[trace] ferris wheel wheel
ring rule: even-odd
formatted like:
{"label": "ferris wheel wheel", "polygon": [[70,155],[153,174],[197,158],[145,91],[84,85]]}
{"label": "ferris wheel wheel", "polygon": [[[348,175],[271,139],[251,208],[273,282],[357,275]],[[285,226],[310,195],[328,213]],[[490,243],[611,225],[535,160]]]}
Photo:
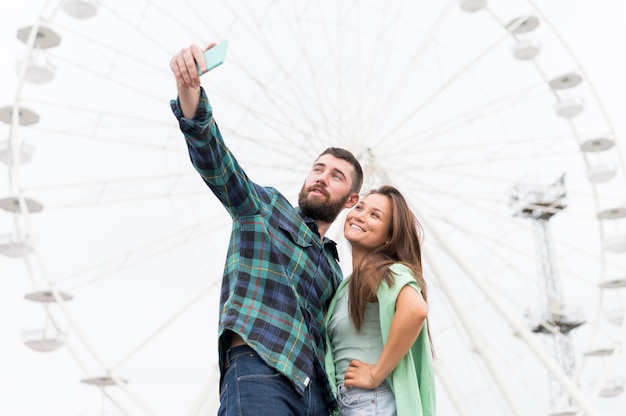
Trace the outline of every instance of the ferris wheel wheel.
{"label": "ferris wheel wheel", "polygon": [[[626,281],[626,174],[616,134],[582,64],[539,7],[529,0],[424,2],[359,0],[304,2],[276,0],[200,2],[67,0],[47,2],[38,19],[18,31],[19,79],[15,101],[0,109],[9,140],[0,143],[0,159],[6,168],[8,183],[0,195],[0,260],[30,283],[24,294],[23,352],[38,363],[49,402],[71,398],[74,414],[123,415],[214,414],[218,404],[217,329],[219,289],[231,220],[192,169],[182,137],[168,104],[176,90],[168,65],[170,57],[184,45],[229,40],[227,62],[202,78],[225,140],[253,181],[277,187],[295,201],[307,165],[328,145],[350,148],[362,161],[366,175],[364,191],[384,183],[395,185],[407,196],[425,229],[424,268],[430,287],[430,317],[437,358],[439,410],[442,415],[526,414],[575,415],[615,415],[624,406]],[[349,252],[337,226],[329,232],[340,245],[343,270],[349,271]]]}

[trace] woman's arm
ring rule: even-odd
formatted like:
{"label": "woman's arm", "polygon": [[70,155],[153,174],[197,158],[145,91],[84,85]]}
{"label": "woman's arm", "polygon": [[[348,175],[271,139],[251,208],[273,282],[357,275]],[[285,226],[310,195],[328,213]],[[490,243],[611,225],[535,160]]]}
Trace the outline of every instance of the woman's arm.
{"label": "woman's arm", "polygon": [[387,341],[376,364],[369,364],[356,360],[352,361],[345,375],[345,383],[347,387],[356,387],[371,389],[378,387],[395,368],[417,339],[426,319],[428,311],[428,306],[418,291],[407,285],[401,289],[396,302],[396,308]]}

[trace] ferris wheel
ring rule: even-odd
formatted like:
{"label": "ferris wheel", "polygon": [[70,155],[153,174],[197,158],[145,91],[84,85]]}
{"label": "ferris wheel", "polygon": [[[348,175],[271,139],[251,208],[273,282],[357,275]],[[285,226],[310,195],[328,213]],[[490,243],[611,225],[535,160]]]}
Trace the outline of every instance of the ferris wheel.
{"label": "ferris wheel", "polygon": [[[363,190],[390,183],[405,193],[425,230],[424,255],[425,278],[430,285],[430,321],[437,357],[437,383],[440,415],[617,415],[624,405],[626,318],[626,173],[614,128],[582,64],[539,7],[529,0],[456,0],[437,2],[354,0],[296,2],[285,0],[187,2],[66,0],[49,2],[17,33],[19,82],[14,102],[0,104],[0,117],[9,139],[0,142],[0,158],[7,173],[6,187],[0,188],[0,261],[29,283],[24,298],[23,350],[37,361],[50,403],[58,397],[76,405],[63,414],[122,415],[215,414],[218,405],[217,330],[219,289],[231,222],[191,166],[182,137],[168,104],[176,91],[168,60],[184,45],[229,40],[226,63],[202,77],[222,134],[248,175],[259,184],[275,186],[294,201],[309,164],[326,146],[352,149],[362,162],[367,177]],[[329,235],[339,243],[343,270],[349,272],[349,250],[335,225]]]}

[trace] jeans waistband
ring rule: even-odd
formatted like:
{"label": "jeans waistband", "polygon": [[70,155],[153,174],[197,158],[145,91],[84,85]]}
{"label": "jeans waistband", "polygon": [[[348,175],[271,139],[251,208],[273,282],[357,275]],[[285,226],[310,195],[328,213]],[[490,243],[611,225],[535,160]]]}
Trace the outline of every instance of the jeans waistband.
{"label": "jeans waistband", "polygon": [[391,387],[388,381],[384,380],[379,386],[373,389],[362,389],[358,387],[345,387],[345,381],[341,381],[336,383],[337,387],[337,391],[341,394],[345,393],[345,392],[358,390],[361,391],[369,391],[373,393],[383,393],[389,391],[391,391]]}
{"label": "jeans waistband", "polygon": [[225,367],[228,368],[232,362],[234,360],[238,357],[242,355],[259,356],[254,349],[248,345],[238,345],[240,346],[233,347],[228,349],[225,354]]}

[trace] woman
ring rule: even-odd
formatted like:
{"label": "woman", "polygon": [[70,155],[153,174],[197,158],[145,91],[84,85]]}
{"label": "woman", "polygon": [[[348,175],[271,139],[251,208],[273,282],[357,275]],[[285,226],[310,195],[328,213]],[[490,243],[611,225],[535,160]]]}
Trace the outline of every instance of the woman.
{"label": "woman", "polygon": [[351,244],[353,271],[340,285],[332,301],[326,318],[328,351],[326,358],[326,369],[339,402],[340,415],[431,416],[435,414],[435,387],[433,367],[433,354],[427,323],[426,285],[422,276],[421,257],[421,227],[400,192],[392,186],[383,186],[365,196],[346,217],[343,234]]}

